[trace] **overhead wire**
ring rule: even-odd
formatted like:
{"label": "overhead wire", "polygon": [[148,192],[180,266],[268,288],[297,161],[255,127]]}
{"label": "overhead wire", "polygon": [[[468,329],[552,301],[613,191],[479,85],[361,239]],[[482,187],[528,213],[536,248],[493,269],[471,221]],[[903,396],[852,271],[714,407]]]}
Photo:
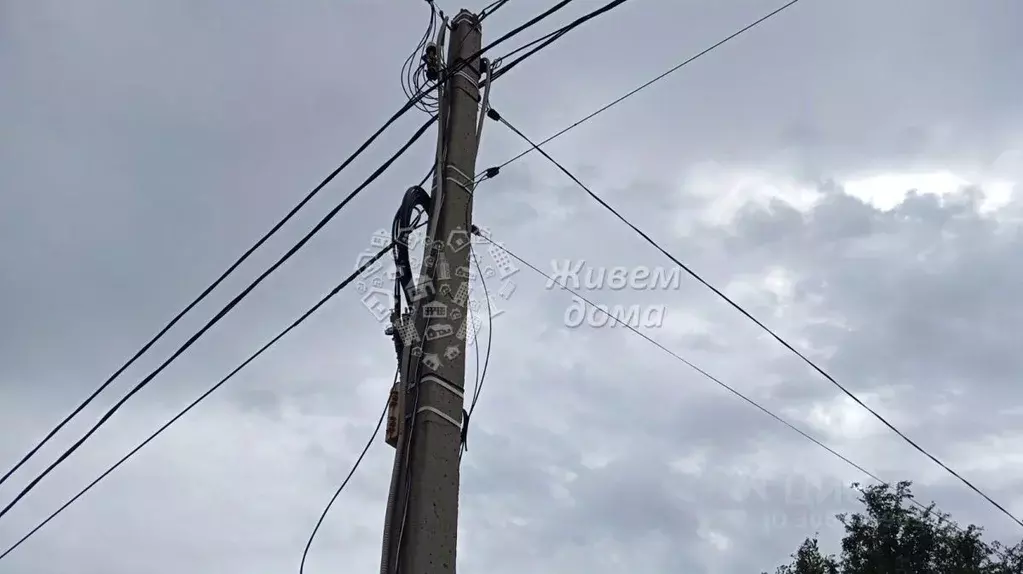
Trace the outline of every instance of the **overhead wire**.
{"label": "overhead wire", "polygon": [[345,169],[388,127],[405,112],[400,112],[392,117],[341,164],[318,184],[278,222],[210,284],[194,299],[180,311],[129,359],[111,375],[70,413],[66,416],[8,470],[0,479],[0,486],[26,463],[61,430],[90,404],[126,370],[132,365],[189,312],[201,302],[258,249],[268,240],[330,182]]}
{"label": "overhead wire", "polygon": [[559,0],[555,5],[520,25],[514,28],[475,52],[456,65],[456,68],[450,71],[443,80],[449,79],[466,65],[470,62],[474,61],[483,54],[498,46],[527,29],[535,25],[564,8],[575,0]]}
{"label": "overhead wire", "polygon": [[508,58],[535,46],[542,43],[544,44],[541,48],[532,50],[521,58],[515,60],[510,64],[517,64],[520,60],[524,60],[533,55],[538,51],[549,44],[551,39],[556,39],[568,32],[564,27],[537,38],[495,59],[496,62],[501,63]]}
{"label": "overhead wire", "polygon": [[488,17],[494,13],[506,4],[510,0],[496,0],[484,8],[480,12],[478,17],[481,22]]}
{"label": "overhead wire", "polygon": [[486,277],[482,270],[475,252],[472,252],[471,255],[481,281],[481,285],[484,293],[484,298],[487,305],[488,327],[487,331],[488,333],[487,350],[481,373],[478,380],[475,384],[473,398],[470,405],[469,414],[471,416],[477,404],[486,376],[491,354],[492,344],[492,327],[493,311],[489,291],[486,284]]}
{"label": "overhead wire", "polygon": [[[629,0],[614,0],[601,7],[588,13],[565,26],[534,41],[527,45],[538,43],[540,44],[517,59],[502,66],[502,70],[498,72],[492,80],[496,80],[501,76],[508,72],[520,63],[562,37],[568,32],[592,19],[618,7]],[[524,49],[521,47],[512,53]],[[507,57],[507,55],[500,59],[502,60]]]}
{"label": "overhead wire", "polygon": [[[565,134],[602,113],[667,77],[682,68],[751,30],[797,4],[800,0],[791,0],[692,56],[682,61],[660,74],[571,124],[540,142],[541,146]],[[497,167],[503,168],[535,150],[532,146],[524,150],[524,151],[501,164]],[[512,63],[516,64],[529,56],[533,55],[533,51]],[[537,43],[557,33],[557,31],[531,43]]]}
{"label": "overhead wire", "polygon": [[[423,53],[430,40],[430,36],[437,32],[438,11],[433,1],[429,1],[430,17],[426,30],[415,48],[402,65],[401,74],[401,81],[403,92],[411,102],[427,83],[425,55]],[[414,105],[420,110],[430,113],[435,113],[438,105],[438,99],[436,93],[432,91],[425,95]],[[443,12],[439,16],[443,26]],[[417,64],[417,55],[420,57]]]}
{"label": "overhead wire", "polygon": [[231,379],[251,363],[306,320],[340,292],[353,282],[375,263],[390,251],[392,246],[388,244],[354,271],[276,336],[271,339],[224,377],[164,424],[56,510],[0,555],[0,560],[7,556],[68,508],[152,441]]}
{"label": "overhead wire", "polygon": [[[795,425],[747,396],[638,329],[592,301],[565,283],[556,279],[533,264],[513,252],[503,245],[495,242],[482,232],[475,234],[546,279],[550,285],[558,285],[561,289],[570,293],[590,307],[608,317],[612,321],[624,327],[697,373],[801,436],[861,473],[882,485],[890,488],[891,484]],[[910,503],[925,511],[929,511],[928,507],[911,497]],[[951,523],[953,528],[962,531],[958,525]],[[1004,554],[993,548],[995,552],[1006,558]]]}
{"label": "overhead wire", "polygon": [[[575,0],[561,0],[553,6],[516,27],[460,61],[446,67],[442,78],[429,87],[429,91],[444,87],[447,81],[462,70],[466,66],[477,60],[481,55],[494,48],[564,8]],[[433,169],[433,174],[437,181],[435,188],[437,194],[443,194],[443,186],[439,184],[443,181],[443,175]],[[437,114],[440,118],[441,129],[439,137],[443,137],[446,127],[444,110],[440,109]],[[444,146],[438,144],[438,164],[443,163]],[[414,101],[410,99],[406,107],[413,105]],[[481,137],[481,129],[477,129],[477,137]],[[440,205],[439,201],[434,197],[434,205]],[[431,243],[436,238],[431,235],[430,239]],[[600,10],[601,14],[607,10]],[[585,17],[580,20],[588,19]]]}
{"label": "overhead wire", "polygon": [[[304,567],[312,544],[322,524],[334,503],[348,484],[361,464],[365,456],[373,444],[387,414],[388,406],[386,403],[383,409],[372,433],[361,452],[352,466],[348,474],[335,491],[320,515],[310,535],[302,554],[299,569],[299,574],[304,574]],[[398,381],[399,374],[397,370],[394,377],[395,383]]]}
{"label": "overhead wire", "polygon": [[118,377],[145,353],[189,312],[203,300],[299,211],[332,180],[345,169],[360,155],[388,128],[417,104],[458,72],[465,65],[487,51],[494,48],[567,6],[572,0],[562,0],[552,7],[515,28],[481,49],[465,62],[461,62],[449,70],[436,82],[424,88],[400,108],[337,168],[316,186],[278,222],[252,246],[247,250],[224,272],[178,313],[145,344],[68,415],[51,430],[0,478],[0,486],[30,459],[61,430],[90,404]]}
{"label": "overhead wire", "polygon": [[252,282],[226,305],[198,331],[194,334],[157,368],[139,382],[112,407],[78,440],[69,447],[51,464],[24,487],[15,498],[0,511],[0,519],[5,515],[30,492],[35,488],[37,484],[72,454],[116,413],[129,399],[146,386],[172,362],[183,353],[214,325],[226,315],[266,278],[278,269],[296,253],[355,197],[373,182],[416,142],[437,119],[433,116],[422,125],[405,144],[324,217],[301,239],[270,267]]}
{"label": "overhead wire", "polygon": [[459,455],[459,463],[463,454],[467,450],[468,428],[484,384],[492,350],[493,320],[493,311],[485,276],[473,247],[470,242],[470,255],[477,270],[477,275],[480,279],[487,307],[487,349],[481,370],[479,346],[478,330],[473,328],[474,345],[476,353],[476,373],[474,379],[473,395],[469,410],[463,409],[463,422]]}
{"label": "overhead wire", "polygon": [[593,199],[689,275],[763,330],[775,340],[800,359],[912,447],[960,481],[1019,525],[1023,527],[1023,522],[1002,505],[910,438],[880,414],[861,400],[857,395],[841,384],[826,371],[737,303],[668,251],[601,198],[566,168],[520,130],[512,125],[495,110],[491,108],[489,115],[507,127],[527,142],[550,162],[571,179]]}

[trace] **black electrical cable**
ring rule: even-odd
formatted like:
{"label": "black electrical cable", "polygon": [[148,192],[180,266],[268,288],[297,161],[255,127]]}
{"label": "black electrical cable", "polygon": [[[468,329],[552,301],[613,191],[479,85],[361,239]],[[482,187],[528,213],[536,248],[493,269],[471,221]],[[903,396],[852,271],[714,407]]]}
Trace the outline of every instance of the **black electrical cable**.
{"label": "black electrical cable", "polygon": [[468,450],[467,443],[468,428],[484,384],[487,370],[490,360],[492,347],[493,313],[489,292],[486,285],[486,280],[478,259],[470,244],[470,253],[480,278],[486,301],[488,321],[487,328],[487,349],[481,371],[480,367],[480,360],[478,334],[477,330],[473,328],[474,344],[476,352],[476,374],[474,382],[474,391],[469,410],[463,410],[463,424],[461,436],[461,445],[459,456],[459,462],[463,453]]}
{"label": "black electrical cable", "polygon": [[[566,29],[562,29],[540,38],[519,48],[515,52],[522,50],[533,45],[536,46],[518,58],[506,64],[501,61],[501,67],[494,75],[492,79],[495,80],[512,69],[520,63],[559,39],[568,32]],[[502,57],[502,59],[511,56],[512,52]]]}
{"label": "black electrical cable", "polygon": [[0,555],[0,560],[7,556],[42,528],[79,499],[153,440],[237,374],[243,369],[312,315],[331,299],[353,282],[372,265],[391,250],[391,246],[387,245],[357,269],[281,332],[269,341],[223,378],[163,425],[55,511]]}
{"label": "black electrical cable", "polygon": [[[534,265],[482,234],[476,233],[485,240],[548,280],[549,284],[556,284],[562,289],[574,295],[592,308],[650,343],[699,374],[803,437],[865,475],[883,485],[892,486],[875,474],[825,444],[819,440],[722,381],[663,345],[641,331],[595,304],[590,300],[564,283],[552,277]],[[928,507],[914,499],[909,501],[919,508],[926,511]],[[961,532],[960,527],[952,523],[953,528]],[[994,550],[1004,558],[1005,554]]]}
{"label": "black electrical cable", "polygon": [[[410,99],[340,165],[310,192],[263,236],[190,303],[173,318],[149,341],[57,425],[12,467],[0,479],[0,486],[15,472],[19,469],[76,416],[82,412],[105,389],[147,351],[189,312],[205,298],[314,197],[321,190],[341,172],[346,168],[388,128],[440,85],[448,80],[464,66],[464,62],[447,72],[443,78]],[[536,24],[567,5],[574,0],[563,0],[553,7],[512,30],[467,59],[470,62],[483,53]]]}
{"label": "black electrical cable", "polygon": [[417,95],[403,106],[402,111],[410,109],[428,93],[432,92],[482,55],[533,26],[564,8],[575,0],[560,0],[557,4],[509,31],[497,39],[482,47],[463,60],[450,64],[443,75],[436,82],[420,91]]}
{"label": "black electrical cable", "polygon": [[506,4],[510,0],[496,0],[481,10],[478,17],[481,22]]}
{"label": "black electrical cable", "polygon": [[[455,75],[464,67],[469,65],[483,54],[562,9],[575,0],[562,0],[545,11],[513,29],[487,45],[481,48],[463,60],[457,62],[447,68],[443,76],[434,84],[427,89],[432,91]],[[402,514],[398,536],[398,547],[400,548],[405,522],[407,518],[407,492],[406,495],[406,504]],[[419,395],[417,390],[413,404],[413,416],[410,424],[410,428],[414,427],[415,418],[414,414],[418,404]],[[395,558],[395,567],[400,561],[400,553]],[[413,432],[410,431],[408,440],[411,444]],[[412,102],[406,104],[411,106]],[[406,490],[410,483],[406,485]]]}
{"label": "black electrical cable", "polygon": [[480,376],[475,388],[469,411],[469,415],[471,416],[478,401],[485,379],[490,359],[492,346],[492,329],[493,310],[491,305],[491,301],[484,274],[482,272],[477,256],[472,252],[473,259],[480,277],[485,299],[487,304],[488,326],[488,333],[487,350]]}
{"label": "black electrical cable", "polygon": [[408,238],[412,228],[412,217],[417,207],[425,213],[429,213],[431,206],[431,196],[420,186],[414,186],[406,190],[399,208],[395,215],[392,225],[392,236],[395,246],[395,261],[398,283],[406,296],[406,300],[411,306],[414,286],[412,280],[412,273],[410,257],[408,249]]}
{"label": "black electrical cable", "polygon": [[434,174],[436,169],[436,164],[431,164],[431,167],[426,174],[419,184],[420,187],[424,187],[427,182]]}
{"label": "black electrical cable", "polygon": [[382,174],[399,157],[426,132],[436,119],[434,115],[422,125],[402,147],[376,170],[358,187],[336,206],[275,263],[255,280],[224,307],[197,332],[193,335],[156,369],[143,379],[107,411],[91,429],[70,447],[63,452],[60,457],[29,483],[0,513],[0,519],[5,515],[47,475],[71,455],[118,411],[123,404],[144,387],[215,324],[225,316],[257,286],[267,277],[279,268],[298,251],[356,196]]}
{"label": "black electrical cable", "polygon": [[495,110],[491,108],[487,115],[502,123],[527,142],[537,151],[571,179],[591,197],[689,275],[755,324],[780,344],[800,359],[912,447],[971,489],[1019,525],[1023,527],[1023,522],[1004,507],[924,448],[919,445],[872,408],[867,405],[854,393],[840,383],[822,368],[755,317],[748,311],[702,277],[628,220],[591,190],[566,168],[519,130],[513,126]]}
{"label": "black electrical cable", "polygon": [[[499,57],[494,60],[494,67],[496,68],[501,65],[502,65],[504,60],[528,49],[540,43],[548,40],[553,37],[559,37],[568,31],[563,28],[561,28],[537,38]],[[496,70],[494,75],[496,76]]]}
{"label": "black electrical cable", "polygon": [[[392,224],[392,250],[395,263],[395,275],[393,287],[393,306],[391,320],[392,325],[384,332],[391,335],[394,342],[399,363],[401,362],[403,342],[400,333],[395,331],[395,322],[399,321],[402,314],[402,274],[407,273],[411,278],[411,266],[408,253],[409,239],[411,232],[419,228],[422,217],[427,215],[426,207],[416,206],[421,208],[409,224],[398,225],[399,214],[396,214],[395,220]],[[413,295],[410,289],[404,291],[406,299],[410,302],[410,309]]]}
{"label": "black electrical cable", "polygon": [[573,29],[596,17],[609,11],[623,4],[629,0],[614,0],[601,7],[579,18],[558,30],[546,36],[534,41],[535,43],[546,38],[546,40],[522,56],[511,62],[506,64],[501,63],[501,68],[495,73],[493,78],[487,81],[495,81],[524,60],[532,56],[537,52],[541,50],[560,38]]}
{"label": "black electrical cable", "polygon": [[[345,478],[336,490],[323,510],[312,531],[302,554],[299,569],[299,574],[304,574],[304,568],[309,551],[317,533],[333,504],[347,485],[360,465],[368,451],[373,444],[385,418],[387,413],[387,405],[386,403],[372,433],[358,457]],[[394,380],[397,384],[399,374],[396,370]]]}
{"label": "black electrical cable", "polygon": [[[433,2],[428,2],[431,11],[427,28],[416,47],[404,62],[401,71],[401,80],[403,92],[409,100],[414,99],[425,83],[425,62],[421,59],[416,64],[416,57],[421,55],[429,43],[430,36],[436,32],[437,10]],[[431,113],[437,110],[437,98],[435,93],[429,92],[415,106],[421,110]]]}
{"label": "black electrical cable", "polygon": [[[552,135],[539,143],[541,146],[557,138],[634,95],[707,54],[747,32],[798,3],[801,0],[790,0],[790,1],[768,13],[692,56],[682,61],[671,68],[575,122]],[[500,168],[504,167],[533,151],[531,146],[519,154],[501,164]],[[547,38],[543,36],[540,40]]]}
{"label": "black electrical cable", "polygon": [[546,18],[562,9],[575,0],[562,0],[545,11],[513,29],[479,50],[474,54],[467,58],[466,61],[471,62],[487,51],[501,44],[525,30],[535,25]]}
{"label": "black electrical cable", "polygon": [[0,479],[0,486],[30,459],[69,422],[80,413],[104,390],[119,376],[171,329],[186,314],[202,301],[247,259],[285,224],[331,181],[346,168],[393,123],[412,108],[413,99],[390,118],[338,167],[325,178],[315,187],[279,221],[225,271],[172,319],[125,363],[57,425],[10,469]]}

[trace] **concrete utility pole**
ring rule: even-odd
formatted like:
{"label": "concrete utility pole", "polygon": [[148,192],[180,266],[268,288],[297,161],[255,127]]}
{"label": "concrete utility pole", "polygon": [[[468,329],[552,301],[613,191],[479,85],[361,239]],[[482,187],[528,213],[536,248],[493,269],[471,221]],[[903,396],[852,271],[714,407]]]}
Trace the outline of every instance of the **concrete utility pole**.
{"label": "concrete utility pole", "polygon": [[477,132],[480,60],[464,62],[481,47],[481,30],[477,15],[463,9],[451,22],[448,56],[444,76],[455,71],[441,91],[437,176],[432,201],[427,243],[417,294],[424,296],[414,306],[407,328],[414,326],[413,343],[405,345],[400,386],[394,399],[399,416],[393,421],[396,456],[385,526],[381,574],[455,574],[459,483],[459,451],[461,445],[464,392],[466,337],[473,335],[467,309],[470,260],[472,193],[478,142]]}

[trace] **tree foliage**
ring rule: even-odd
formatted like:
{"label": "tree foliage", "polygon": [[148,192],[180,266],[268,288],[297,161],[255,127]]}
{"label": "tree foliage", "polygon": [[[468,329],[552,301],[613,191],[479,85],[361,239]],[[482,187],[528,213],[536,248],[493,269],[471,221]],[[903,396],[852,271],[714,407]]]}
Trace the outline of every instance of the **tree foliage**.
{"label": "tree foliage", "polygon": [[836,516],[845,527],[840,556],[824,555],[819,548],[817,537],[806,539],[792,557],[792,563],[778,567],[775,574],[1023,574],[1023,542],[1013,547],[1007,547],[997,542],[987,543],[982,538],[982,529],[973,525],[963,528],[950,519],[949,515],[936,511],[933,504],[923,507],[915,505],[909,482],[902,482],[894,486],[880,485],[861,488],[853,484],[861,493],[860,501],[865,507],[863,512],[850,515],[842,514]]}

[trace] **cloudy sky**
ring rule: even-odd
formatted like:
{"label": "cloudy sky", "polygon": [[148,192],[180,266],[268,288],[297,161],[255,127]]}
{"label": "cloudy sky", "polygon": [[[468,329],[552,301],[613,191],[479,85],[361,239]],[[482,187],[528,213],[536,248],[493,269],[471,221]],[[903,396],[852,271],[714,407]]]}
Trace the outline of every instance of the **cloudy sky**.
{"label": "cloudy sky", "polygon": [[[1013,511],[1023,514],[1023,395],[1015,333],[1023,319],[1019,184],[1023,179],[1023,115],[1018,96],[1023,69],[1018,1],[808,0],[558,139],[547,149],[606,200],[821,364],[875,409]],[[0,466],[6,469],[403,104],[398,71],[427,24],[424,1],[356,2],[5,2],[0,5],[0,267]],[[747,574],[771,570],[815,530],[832,550],[842,534],[832,515],[857,508],[847,484],[865,477],[624,328],[565,327],[570,297],[524,267],[507,280],[516,288],[492,323],[493,356],[463,465],[458,559],[460,572],[675,572]],[[0,563],[0,572],[22,573],[296,572],[303,545],[320,512],[373,429],[394,371],[393,346],[351,288]],[[300,252],[132,401],[0,523],[0,552],[292,320],[352,270],[376,230],[387,227],[404,189],[421,178],[433,155],[431,136],[415,147]],[[664,307],[664,322],[645,333],[887,480],[914,480],[918,496],[1008,542],[1020,540],[1021,528],[898,439],[707,290],[686,279],[672,289],[587,291],[597,303]],[[503,78],[492,94],[494,107],[532,138],[545,137],[774,8],[778,0],[634,0],[578,30]],[[667,261],[537,154],[529,154],[477,189],[476,221],[521,257],[551,273],[553,261],[584,261],[585,268],[669,266]],[[37,460],[0,488],[4,503],[52,458],[394,151],[424,118],[420,112],[404,118],[136,366]],[[306,572],[376,569],[392,450],[379,439],[319,533]],[[499,164],[523,150],[523,142],[499,124],[486,125],[478,167]],[[512,0],[484,24],[491,40],[545,8],[549,0]],[[602,3],[582,0],[501,50],[544,33]]]}

